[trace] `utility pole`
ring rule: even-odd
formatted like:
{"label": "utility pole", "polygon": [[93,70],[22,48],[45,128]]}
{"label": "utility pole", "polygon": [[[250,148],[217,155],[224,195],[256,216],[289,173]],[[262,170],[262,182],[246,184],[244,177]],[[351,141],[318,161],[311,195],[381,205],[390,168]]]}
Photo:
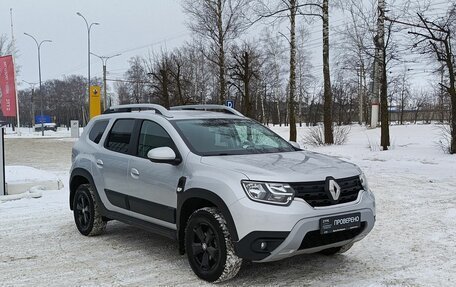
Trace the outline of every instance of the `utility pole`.
{"label": "utility pole", "polygon": [[103,105],[102,110],[106,110],[108,108],[108,104],[107,97],[108,99],[107,92],[107,82],[106,77],[107,71],[106,67],[107,65],[107,61],[111,58],[122,55],[120,54],[118,54],[110,56],[100,56],[96,54],[92,53],[91,54],[97,57],[102,61],[103,69]]}
{"label": "utility pole", "polygon": [[[79,12],[78,12],[75,14],[81,17],[82,17],[85,22],[87,30],[88,40],[88,54],[87,52],[88,58],[88,85],[87,92],[88,90],[87,98],[87,102],[89,106],[88,111],[90,111],[90,89],[91,83],[90,68],[90,53],[91,55],[90,48],[90,35],[91,29],[93,25],[101,25],[97,22],[94,22],[89,24],[86,18]],[[86,124],[85,122],[86,120],[84,116],[83,121],[84,119],[84,125]]]}
{"label": "utility pole", "polygon": [[23,33],[26,35],[32,38],[35,42],[37,47],[38,55],[38,64],[39,80],[39,84],[40,104],[40,111],[41,131],[43,137],[44,135],[44,128],[43,109],[43,95],[42,90],[41,71],[41,62],[40,57],[41,45],[44,43],[49,42],[49,43],[53,41],[49,40],[42,40],[39,44],[37,39],[31,35],[27,33]]}
{"label": "utility pole", "polygon": [[31,117],[31,125],[33,129],[35,124],[34,119],[34,97],[35,85],[38,83],[27,82],[29,81],[21,80],[25,83],[29,84],[31,89],[31,99],[30,97],[31,111],[30,113]]}

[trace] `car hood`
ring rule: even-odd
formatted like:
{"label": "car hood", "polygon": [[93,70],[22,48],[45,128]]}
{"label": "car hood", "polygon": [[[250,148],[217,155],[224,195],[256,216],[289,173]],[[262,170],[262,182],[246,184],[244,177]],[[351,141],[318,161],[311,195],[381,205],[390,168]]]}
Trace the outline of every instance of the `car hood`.
{"label": "car hood", "polygon": [[313,152],[305,151],[298,151],[294,152],[290,152],[259,154],[240,155],[210,156],[202,157],[201,163],[216,167],[238,172],[243,173],[248,179],[258,181],[287,182],[318,181],[325,180],[327,176],[331,176],[337,179],[359,175],[360,171],[357,166],[337,158]]}

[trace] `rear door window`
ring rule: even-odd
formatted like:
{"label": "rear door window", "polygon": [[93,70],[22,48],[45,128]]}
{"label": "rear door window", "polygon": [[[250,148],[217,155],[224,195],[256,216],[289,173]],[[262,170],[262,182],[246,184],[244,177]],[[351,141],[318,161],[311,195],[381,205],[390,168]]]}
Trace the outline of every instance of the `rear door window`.
{"label": "rear door window", "polygon": [[105,147],[110,150],[121,153],[128,153],[129,147],[131,141],[133,129],[134,129],[135,121],[134,119],[120,119],[115,122],[110,132],[106,141]]}

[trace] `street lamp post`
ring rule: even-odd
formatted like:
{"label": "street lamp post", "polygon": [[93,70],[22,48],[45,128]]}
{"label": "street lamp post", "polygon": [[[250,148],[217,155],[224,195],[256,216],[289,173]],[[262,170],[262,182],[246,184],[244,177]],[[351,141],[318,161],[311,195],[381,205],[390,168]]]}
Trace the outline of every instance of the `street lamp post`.
{"label": "street lamp post", "polygon": [[102,61],[103,67],[103,86],[104,84],[103,90],[104,88],[103,97],[103,109],[107,109],[107,86],[106,73],[106,69],[107,61],[111,58],[118,56],[122,55],[121,54],[117,54],[110,56],[100,56],[96,54],[92,53],[91,54],[97,57]]}
{"label": "street lamp post", "polygon": [[[85,22],[87,28],[88,36],[88,87],[87,92],[88,90],[87,98],[89,105],[89,111],[90,109],[90,99],[89,101],[90,95],[90,81],[91,83],[90,73],[90,32],[93,25],[99,25],[99,23],[98,22],[94,22],[89,24],[86,18],[79,12],[76,13],[76,14],[81,17],[82,17]],[[84,119],[85,121],[85,118]]]}
{"label": "street lamp post", "polygon": [[40,54],[40,49],[42,44],[46,42],[53,42],[50,40],[43,40],[40,42],[37,41],[36,38],[31,35],[27,33],[23,33],[26,35],[32,38],[35,42],[37,46],[38,54],[38,60],[39,80],[39,84],[40,104],[40,116],[41,126],[42,136],[44,136],[44,131],[43,112],[43,97],[42,88],[41,73]]}
{"label": "street lamp post", "polygon": [[30,105],[31,113],[30,111],[31,119],[31,127],[34,128],[34,97],[35,85],[38,83],[27,82],[29,81],[21,80],[25,83],[29,84],[31,89],[31,96],[30,101],[31,107]]}

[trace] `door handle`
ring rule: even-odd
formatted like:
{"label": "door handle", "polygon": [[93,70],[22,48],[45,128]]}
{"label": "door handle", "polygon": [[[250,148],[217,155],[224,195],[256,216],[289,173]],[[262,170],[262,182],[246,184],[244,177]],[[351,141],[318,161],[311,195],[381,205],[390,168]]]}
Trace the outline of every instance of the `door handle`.
{"label": "door handle", "polygon": [[97,167],[102,168],[104,163],[103,162],[102,160],[98,159],[96,162]]}
{"label": "door handle", "polygon": [[131,168],[130,173],[131,177],[135,178],[135,179],[139,178],[140,173],[139,172],[136,168]]}

